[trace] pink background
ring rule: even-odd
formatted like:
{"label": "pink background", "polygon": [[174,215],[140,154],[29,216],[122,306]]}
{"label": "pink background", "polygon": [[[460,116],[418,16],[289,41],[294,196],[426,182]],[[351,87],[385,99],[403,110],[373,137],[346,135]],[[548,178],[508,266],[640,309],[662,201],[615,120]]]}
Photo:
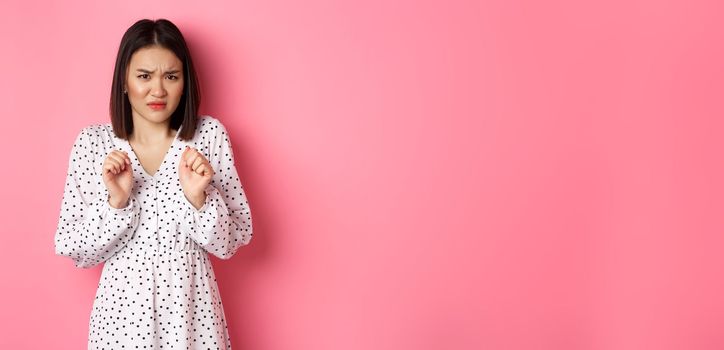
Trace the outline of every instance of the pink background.
{"label": "pink background", "polygon": [[145,1],[23,2],[15,0],[0,4],[0,94],[3,116],[2,225],[0,347],[11,349],[84,349],[89,315],[101,268],[76,270],[69,259],[53,255],[53,242],[70,148],[81,127],[108,121],[108,98],[116,50],[124,30],[140,17],[169,18],[184,31],[199,69],[203,91],[202,113],[217,116],[228,127],[255,222],[255,238],[230,261],[214,259],[234,349],[724,349],[723,177],[724,5],[717,1],[474,1],[338,0],[213,2]]}

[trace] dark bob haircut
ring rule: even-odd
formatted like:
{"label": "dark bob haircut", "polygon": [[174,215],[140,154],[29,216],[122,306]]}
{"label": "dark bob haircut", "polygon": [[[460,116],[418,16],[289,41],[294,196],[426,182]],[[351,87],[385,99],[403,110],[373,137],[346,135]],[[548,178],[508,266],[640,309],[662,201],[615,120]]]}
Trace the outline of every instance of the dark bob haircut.
{"label": "dark bob haircut", "polygon": [[178,106],[171,117],[170,127],[176,130],[183,125],[179,138],[185,140],[190,140],[195,132],[200,101],[200,91],[190,52],[180,30],[171,22],[165,19],[158,19],[154,21],[147,19],[141,19],[132,25],[125,33],[122,38],[117,55],[111,90],[110,107],[111,124],[117,137],[127,140],[133,131],[132,110],[128,97],[123,93],[128,66],[132,55],[139,49],[156,45],[167,49],[173,52],[183,64],[184,89]]}

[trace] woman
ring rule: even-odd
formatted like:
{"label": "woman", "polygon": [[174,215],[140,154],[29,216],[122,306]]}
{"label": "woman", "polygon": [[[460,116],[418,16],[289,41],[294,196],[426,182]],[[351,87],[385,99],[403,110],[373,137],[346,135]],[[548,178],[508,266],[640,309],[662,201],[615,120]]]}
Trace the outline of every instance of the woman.
{"label": "woman", "polygon": [[208,253],[226,260],[253,238],[250,208],[236,170],[229,135],[220,121],[212,116],[197,116],[200,96],[192,60],[183,36],[175,25],[164,19],[154,21],[143,19],[131,26],[123,36],[117,57],[111,93],[111,123],[90,125],[81,130],[72,148],[59,221],[55,237],[55,254],[71,257],[77,267],[88,268],[104,263],[90,319],[88,349],[230,349],[231,345],[219,292]]}

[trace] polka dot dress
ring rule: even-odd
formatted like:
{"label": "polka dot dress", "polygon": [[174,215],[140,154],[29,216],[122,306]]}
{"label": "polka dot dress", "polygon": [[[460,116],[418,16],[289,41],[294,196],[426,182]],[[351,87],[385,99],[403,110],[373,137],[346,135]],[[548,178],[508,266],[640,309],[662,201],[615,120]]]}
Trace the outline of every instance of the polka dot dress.
{"label": "polka dot dress", "polygon": [[[185,141],[179,138],[179,129],[157,172],[152,175],[145,172],[128,141],[115,137],[110,123],[90,125],[81,130],[72,148],[55,240],[55,254],[71,258],[77,268],[89,268],[103,263],[103,269],[90,316],[88,349],[231,349],[225,316],[215,276],[208,253],[223,259],[230,259],[240,247],[248,244],[252,237],[251,211],[236,170],[230,141],[226,130],[219,120],[211,116],[200,116],[193,140]],[[202,151],[216,172],[205,191],[207,199],[199,211],[187,200],[180,185],[177,168],[186,145]],[[132,193],[126,208],[112,208],[108,202],[108,193],[101,176],[102,165],[106,155],[115,149],[126,151],[131,159],[134,181]]]}

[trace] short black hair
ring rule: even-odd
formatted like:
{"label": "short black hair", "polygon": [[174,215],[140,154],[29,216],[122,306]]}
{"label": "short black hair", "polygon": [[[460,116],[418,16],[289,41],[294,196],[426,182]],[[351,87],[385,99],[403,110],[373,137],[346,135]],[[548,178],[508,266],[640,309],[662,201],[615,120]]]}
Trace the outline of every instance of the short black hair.
{"label": "short black hair", "polygon": [[125,139],[133,132],[132,109],[127,96],[123,93],[127,70],[132,55],[139,49],[156,45],[172,51],[179,59],[183,65],[184,90],[178,106],[171,117],[170,127],[177,130],[182,124],[183,126],[178,138],[189,141],[194,135],[196,127],[200,102],[200,92],[199,85],[189,49],[183,36],[177,26],[167,19],[141,19],[128,28],[121,40],[116,60],[111,90],[110,107],[110,115],[112,127],[117,137]]}

